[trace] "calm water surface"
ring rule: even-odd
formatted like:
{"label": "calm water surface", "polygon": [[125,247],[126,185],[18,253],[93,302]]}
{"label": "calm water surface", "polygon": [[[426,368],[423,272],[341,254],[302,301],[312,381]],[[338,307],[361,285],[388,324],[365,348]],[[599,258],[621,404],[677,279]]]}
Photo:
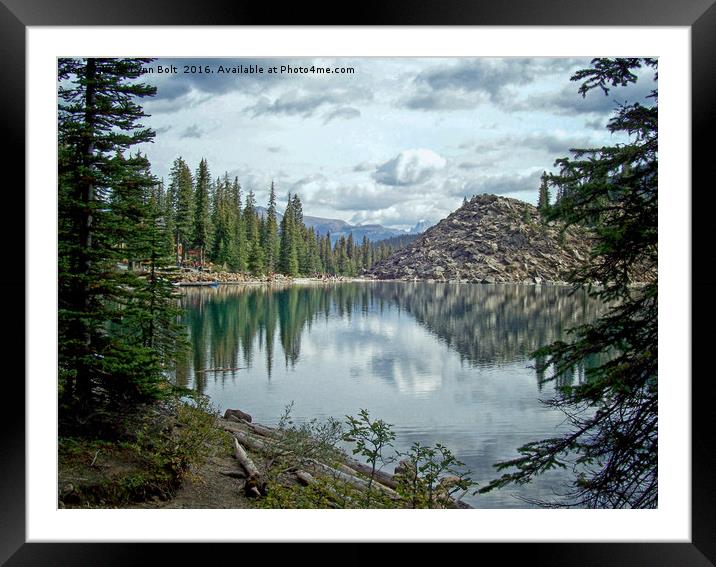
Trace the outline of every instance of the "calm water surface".
{"label": "calm water surface", "polygon": [[[563,336],[568,328],[596,317],[604,308],[584,293],[570,295],[569,288],[539,286],[388,282],[359,282],[330,285],[308,284],[275,289],[264,286],[222,286],[216,289],[186,288],[183,299],[193,350],[191,358],[177,370],[177,381],[208,395],[219,409],[239,408],[251,414],[256,422],[275,425],[289,402],[294,402],[292,414],[295,421],[357,414],[361,408],[395,426],[397,449],[407,449],[415,440],[425,444],[444,443],[472,470],[472,478],[482,484],[497,476],[492,463],[517,456],[516,448],[529,441],[558,434],[565,416],[539,403],[554,394],[555,382],[541,385],[528,354],[540,346]],[[530,507],[516,496],[547,499],[569,478],[556,471],[528,485],[464,498],[477,508]],[[561,377],[560,383],[581,379],[579,370],[573,376]]]}

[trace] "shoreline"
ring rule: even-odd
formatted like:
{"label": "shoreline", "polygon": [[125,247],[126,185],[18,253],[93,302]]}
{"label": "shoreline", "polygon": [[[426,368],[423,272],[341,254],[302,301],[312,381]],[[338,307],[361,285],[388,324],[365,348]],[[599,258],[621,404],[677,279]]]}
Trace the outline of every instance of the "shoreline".
{"label": "shoreline", "polygon": [[421,507],[470,509],[471,505],[461,500],[474,484],[446,468],[440,478],[431,480],[430,502],[416,506],[417,498],[426,496],[423,478],[417,485],[409,477],[415,465],[407,460],[399,461],[393,473],[371,468],[370,463],[357,460],[337,445],[339,432],[326,435],[326,430],[289,426],[270,427],[254,422],[249,414],[237,409],[227,409],[223,416],[204,404],[194,407],[177,400],[169,408],[160,403],[133,419],[134,430],[144,432],[135,438],[100,439],[67,437],[60,439],[57,504],[59,508],[189,508],[193,509],[292,508],[402,508]]}
{"label": "shoreline", "polygon": [[[496,281],[492,282],[471,280],[460,280],[414,279],[397,278],[393,279],[384,279],[368,277],[359,277],[338,276],[321,278],[317,277],[300,277],[292,278],[284,276],[272,279],[265,277],[245,277],[241,274],[221,272],[217,274],[218,278],[199,280],[178,280],[171,283],[176,287],[217,287],[225,285],[235,286],[246,285],[299,285],[322,284],[355,283],[383,283],[387,282],[412,283],[438,283],[484,285],[508,285],[572,287],[572,283],[561,281]],[[245,279],[218,279],[227,275],[231,276],[240,276]]]}

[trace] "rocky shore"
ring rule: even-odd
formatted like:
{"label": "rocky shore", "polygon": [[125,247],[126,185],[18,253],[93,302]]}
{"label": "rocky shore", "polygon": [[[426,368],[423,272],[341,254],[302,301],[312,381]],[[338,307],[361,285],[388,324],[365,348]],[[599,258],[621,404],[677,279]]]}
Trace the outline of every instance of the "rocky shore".
{"label": "rocky shore", "polygon": [[174,275],[171,279],[173,284],[179,286],[199,286],[217,284],[276,284],[307,283],[313,282],[322,283],[334,283],[352,281],[360,281],[364,279],[341,276],[317,275],[313,277],[300,277],[294,278],[280,274],[272,274],[261,276],[254,276],[246,273],[219,271],[207,271],[187,270]]}

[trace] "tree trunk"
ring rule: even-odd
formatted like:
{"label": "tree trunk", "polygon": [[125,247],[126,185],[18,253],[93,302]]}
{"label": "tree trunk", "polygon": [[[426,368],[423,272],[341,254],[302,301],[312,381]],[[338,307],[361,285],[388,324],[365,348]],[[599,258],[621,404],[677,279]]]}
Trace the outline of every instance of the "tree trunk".
{"label": "tree trunk", "polygon": [[[368,480],[361,478],[347,472],[329,466],[313,459],[307,459],[306,462],[315,470],[347,483],[359,490],[366,491],[369,487]],[[391,489],[375,482],[372,486],[385,495],[395,500],[399,499],[399,495]]]}
{"label": "tree trunk", "polygon": [[248,475],[244,486],[244,490],[247,496],[262,496],[265,492],[266,483],[263,480],[259,471],[239,442],[235,435],[234,438],[235,457]]}
{"label": "tree trunk", "polygon": [[[91,58],[87,62],[86,70],[85,113],[85,122],[81,148],[81,159],[84,171],[80,178],[77,187],[80,204],[78,214],[79,241],[78,268],[79,281],[75,286],[75,307],[79,313],[87,313],[90,309],[89,276],[91,269],[92,228],[93,223],[92,206],[94,199],[94,186],[92,177],[88,173],[94,166],[96,107],[96,79],[97,75],[96,60]],[[91,390],[90,369],[86,363],[78,361],[76,379],[77,383],[76,394],[80,402],[89,405]],[[92,339],[88,323],[79,323],[79,337],[85,349],[85,357],[90,354]]]}

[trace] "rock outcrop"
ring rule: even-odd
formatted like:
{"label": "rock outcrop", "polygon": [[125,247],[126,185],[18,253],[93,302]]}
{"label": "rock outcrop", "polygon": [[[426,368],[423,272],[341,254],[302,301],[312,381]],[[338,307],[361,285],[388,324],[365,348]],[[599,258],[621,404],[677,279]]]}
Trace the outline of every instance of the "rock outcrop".
{"label": "rock outcrop", "polygon": [[519,200],[491,195],[478,195],[424,233],[412,243],[374,266],[366,275],[379,279],[458,281],[486,283],[564,283],[571,271],[580,266],[589,256],[590,244],[587,231],[572,226],[561,234],[560,227],[552,224],[543,224],[535,207]]}

